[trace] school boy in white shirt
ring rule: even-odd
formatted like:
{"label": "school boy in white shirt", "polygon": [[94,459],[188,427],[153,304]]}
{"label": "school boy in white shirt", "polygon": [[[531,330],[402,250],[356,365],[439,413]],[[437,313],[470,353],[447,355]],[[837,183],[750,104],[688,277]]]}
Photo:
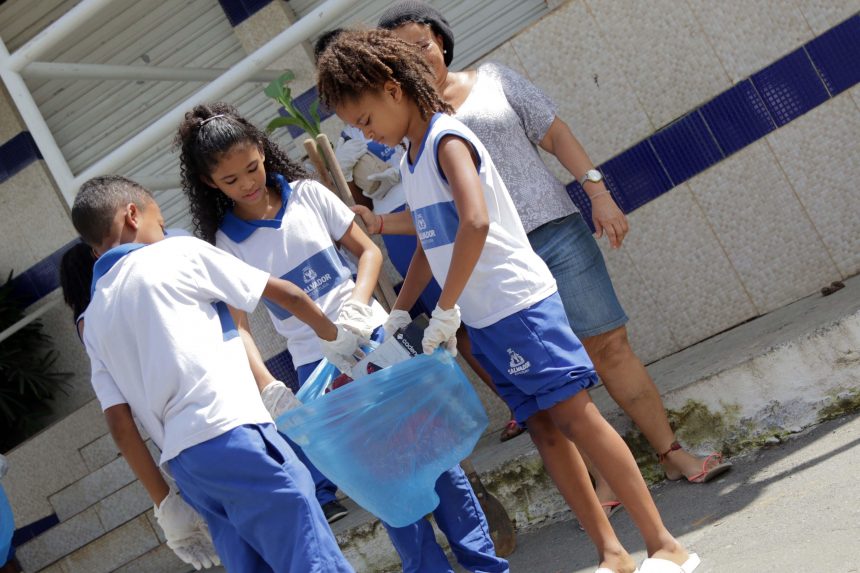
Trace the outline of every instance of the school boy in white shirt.
{"label": "school boy in white shirt", "polygon": [[[197,567],[217,563],[217,556],[207,550],[208,528],[220,556],[231,573],[265,571],[307,573],[351,572],[314,498],[313,481],[278,433],[257,392],[244,349],[225,304],[250,312],[265,295],[311,326],[318,335],[347,353],[355,351],[360,341],[356,336],[334,325],[304,293],[291,283],[272,277],[195,238],[181,237],[165,242],[161,212],[147,190],[125,178],[110,175],[85,182],[76,198],[72,210],[73,225],[99,257],[94,268],[92,300],[88,306],[84,342],[92,363],[92,383],[118,447],[156,505],[156,516],[176,554]],[[157,466],[146,448],[132,417],[132,411],[163,453]],[[173,475],[180,492],[170,489],[159,471],[159,465]]]}

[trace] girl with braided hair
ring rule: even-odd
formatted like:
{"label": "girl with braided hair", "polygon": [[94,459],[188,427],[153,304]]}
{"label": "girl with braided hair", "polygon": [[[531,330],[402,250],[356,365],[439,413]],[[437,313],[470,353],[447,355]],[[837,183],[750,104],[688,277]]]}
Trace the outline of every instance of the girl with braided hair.
{"label": "girl with braided hair", "polygon": [[[354,222],[354,214],[330,190],[310,179],[262,132],[226,104],[196,106],[180,125],[176,141],[181,150],[182,182],[191,205],[196,231],[201,237],[254,266],[300,285],[332,321],[361,337],[381,341],[386,313],[371,296],[381,268],[382,253]],[[464,472],[458,466],[446,472],[437,480],[436,489],[441,501],[435,517],[464,566],[473,572],[502,573],[508,571],[507,562],[495,555],[486,520]],[[322,349],[314,333],[283,309],[264,299],[276,331],[285,336],[301,385],[308,378],[324,356],[345,372],[354,362],[352,348]],[[427,521],[423,519],[409,527],[387,529],[408,573],[453,572]],[[251,337],[246,315],[235,311],[234,317],[243,340],[263,399],[274,418],[279,414],[277,400],[269,395],[287,392],[285,387],[268,372]],[[346,509],[335,499],[336,486],[319,472],[295,444],[290,444],[311,472],[317,488],[317,497],[329,522],[346,515]],[[340,244],[359,260],[355,281],[335,249]]]}
{"label": "girl with braided hair", "polygon": [[[441,346],[456,353],[456,332],[462,320],[467,327],[474,355],[492,376],[500,395],[529,430],[536,419],[553,426],[562,440],[575,443],[607,477],[644,538],[649,556],[642,572],[691,573],[699,563],[698,555],[688,553],[665,527],[631,453],[624,441],[593,405],[587,391],[598,379],[587,353],[571,329],[549,268],[531,247],[513,203],[489,153],[472,131],[450,115],[452,108],[433,90],[434,74],[417,47],[384,30],[343,32],[318,60],[318,87],[322,101],[345,122],[362,129],[366,137],[391,146],[406,138],[410,142],[401,164],[402,183],[419,242],[395,305],[384,327],[389,333],[407,321],[409,310],[432,275],[443,288],[424,335],[422,347],[426,354]],[[615,534],[591,484],[586,467],[576,447],[557,457],[555,448],[538,450],[558,489],[598,549],[599,573],[632,573],[637,567]]]}

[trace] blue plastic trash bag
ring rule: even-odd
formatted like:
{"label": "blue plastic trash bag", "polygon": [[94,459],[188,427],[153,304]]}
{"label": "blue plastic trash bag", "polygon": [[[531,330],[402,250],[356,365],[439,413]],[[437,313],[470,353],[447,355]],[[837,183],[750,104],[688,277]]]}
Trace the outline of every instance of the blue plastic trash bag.
{"label": "blue plastic trash bag", "polygon": [[10,554],[11,544],[12,538],[15,530],[12,509],[4,491],[2,485],[0,485],[0,566],[5,565]]}
{"label": "blue plastic trash bag", "polygon": [[437,350],[432,356],[421,355],[366,376],[283,414],[277,421],[278,428],[298,444],[320,471],[335,483],[354,501],[390,525],[400,528],[413,523],[434,510],[440,501],[433,488],[439,476],[469,455],[488,424],[488,420],[478,397],[452,356],[444,350]]}
{"label": "blue plastic trash bag", "polygon": [[330,386],[333,381],[340,373],[338,369],[326,359],[324,358],[312,372],[296,394],[296,398],[303,403],[307,403],[315,400],[325,394],[325,390]]}

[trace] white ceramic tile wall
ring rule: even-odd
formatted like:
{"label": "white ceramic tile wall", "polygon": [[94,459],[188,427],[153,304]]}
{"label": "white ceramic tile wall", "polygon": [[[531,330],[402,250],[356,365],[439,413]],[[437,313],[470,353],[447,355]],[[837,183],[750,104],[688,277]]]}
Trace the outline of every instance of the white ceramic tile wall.
{"label": "white ceramic tile wall", "polygon": [[[628,336],[635,353],[645,364],[682,349],[670,332],[666,314],[657,302],[655,295],[651,292],[631,260],[628,247],[624,245],[618,250],[609,249],[606,238],[598,240],[616,293],[629,319],[627,324]],[[641,230],[634,226],[629,237],[633,236]]]}
{"label": "white ceramic tile wall", "polygon": [[[59,419],[72,412],[94,399],[95,395],[90,382],[90,363],[84,347],[78,337],[75,327],[71,310],[61,301],[45,314],[42,320],[46,332],[50,333],[52,340],[51,346],[58,351],[58,358],[55,367],[57,371],[68,372],[74,374],[68,381],[65,393],[59,391],[51,403],[54,419]],[[60,293],[56,292],[49,296],[60,299]]]}
{"label": "white ceramic tile wall", "polygon": [[578,0],[567,4],[514,38],[511,43],[529,78],[546,92],[558,105],[558,114],[571,128],[596,163],[604,161],[648,135],[654,128],[626,78],[618,55],[598,28],[585,3]]}
{"label": "white ceramic tile wall", "polygon": [[688,184],[756,306],[757,311],[763,314],[816,291],[823,285],[839,278],[839,272],[766,142],[759,141],[692,179]]}
{"label": "white ceramic tile wall", "polygon": [[756,315],[755,309],[730,262],[687,186],[682,185],[635,211],[630,217],[632,231],[625,245],[628,255],[664,314],[672,336],[683,348]]}
{"label": "white ceramic tile wall", "polygon": [[795,0],[799,6],[804,16],[816,35],[821,33],[836,25],[852,15],[860,11],[860,0]]}
{"label": "white ceramic tile wall", "polygon": [[779,7],[770,2],[739,0],[723,0],[716,2],[705,0],[688,0],[698,21],[732,81],[736,82],[748,76],[812,39],[813,33],[797,4],[790,0],[781,0]]}
{"label": "white ceramic tile wall", "polygon": [[[251,53],[285,30],[292,22],[289,16],[281,2],[272,2],[233,29],[247,53]],[[308,45],[302,44],[291,49],[283,56],[274,62],[269,68],[283,71],[292,70],[297,78],[290,84],[294,94],[301,94],[315,84],[315,67]]]}
{"label": "white ceramic tile wall", "polygon": [[21,121],[4,85],[0,84],[0,144],[4,143],[16,135],[24,129],[23,123]]}
{"label": "white ceramic tile wall", "polygon": [[600,48],[618,53],[621,66],[655,127],[661,127],[726,89],[731,83],[716,54],[707,40],[687,3],[674,0],[587,0],[600,27],[604,43]]}
{"label": "white ceramic tile wall", "polygon": [[782,168],[787,175],[803,205],[834,260],[844,276],[852,275],[860,271],[860,188],[857,183],[860,179],[860,114],[856,101],[847,93],[843,93],[780,129],[768,135],[767,140],[773,148]]}

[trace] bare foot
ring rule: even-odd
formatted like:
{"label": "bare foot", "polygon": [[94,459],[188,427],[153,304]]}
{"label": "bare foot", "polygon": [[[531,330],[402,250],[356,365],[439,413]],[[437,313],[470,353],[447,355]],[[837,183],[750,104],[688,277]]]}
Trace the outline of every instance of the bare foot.
{"label": "bare foot", "polygon": [[604,551],[598,568],[606,568],[616,573],[632,573],[637,570],[636,563],[630,555],[622,549],[619,551]]}

